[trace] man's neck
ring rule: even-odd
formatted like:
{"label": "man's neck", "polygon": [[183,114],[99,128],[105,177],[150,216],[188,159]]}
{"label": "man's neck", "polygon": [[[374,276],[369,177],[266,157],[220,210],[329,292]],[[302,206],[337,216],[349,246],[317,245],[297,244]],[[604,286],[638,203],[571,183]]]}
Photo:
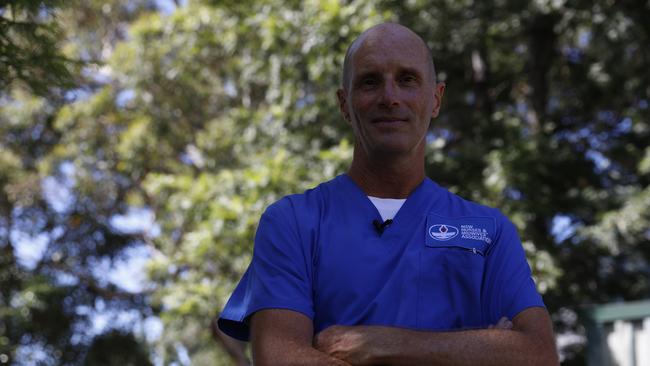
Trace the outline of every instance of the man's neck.
{"label": "man's neck", "polygon": [[410,193],[425,179],[424,168],[423,154],[416,154],[423,157],[408,157],[388,159],[369,159],[368,156],[357,148],[354,154],[352,163],[348,172],[350,177],[367,195],[382,198],[407,198]]}

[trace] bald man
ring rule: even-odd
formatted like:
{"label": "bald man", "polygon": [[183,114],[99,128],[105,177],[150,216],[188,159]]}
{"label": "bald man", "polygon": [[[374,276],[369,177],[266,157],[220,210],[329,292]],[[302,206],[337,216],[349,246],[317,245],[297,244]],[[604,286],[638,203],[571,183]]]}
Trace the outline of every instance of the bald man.
{"label": "bald man", "polygon": [[287,196],[267,208],[259,223],[252,262],[219,318],[222,331],[240,340],[252,340],[255,365],[554,365],[558,363],[550,318],[531,278],[531,272],[513,224],[497,210],[461,199],[424,176],[425,139],[431,119],[438,116],[445,87],[444,83],[437,82],[430,52],[423,39],[404,26],[388,23],[370,28],[354,41],[346,54],[341,88],[336,92],[341,113],[355,134],[354,157],[348,172],[303,193]]}

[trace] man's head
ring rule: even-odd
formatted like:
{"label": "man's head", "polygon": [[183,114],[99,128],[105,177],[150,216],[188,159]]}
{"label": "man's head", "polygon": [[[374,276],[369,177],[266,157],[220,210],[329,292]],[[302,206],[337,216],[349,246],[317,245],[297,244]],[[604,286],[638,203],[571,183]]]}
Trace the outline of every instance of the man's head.
{"label": "man's head", "polygon": [[423,157],[424,140],[431,118],[437,116],[444,90],[444,83],[436,83],[435,73],[430,51],[425,42],[408,28],[395,23],[384,23],[370,28],[360,35],[349,47],[344,63],[343,80],[342,88],[337,91],[341,111],[344,117],[353,127],[357,148],[363,148],[367,156],[410,153],[414,151],[420,152]]}

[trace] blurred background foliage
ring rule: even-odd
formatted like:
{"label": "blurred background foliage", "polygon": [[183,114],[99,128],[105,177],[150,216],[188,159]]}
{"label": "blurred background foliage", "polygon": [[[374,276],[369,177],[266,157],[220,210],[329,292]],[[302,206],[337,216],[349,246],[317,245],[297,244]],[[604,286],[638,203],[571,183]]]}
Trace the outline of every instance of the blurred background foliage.
{"label": "blurred background foliage", "polygon": [[583,364],[584,330],[576,320],[576,311],[586,304],[650,298],[650,110],[650,3],[614,1],[416,0],[400,1],[154,0],[108,1],[0,0],[0,364],[74,365],[153,364],[233,365],[237,347],[211,331],[211,324],[250,260],[254,232],[262,209],[285,194],[302,191],[345,171],[351,156],[352,136],[338,113],[335,96],[346,46],[364,29],[381,21],[396,21],[415,29],[432,48],[439,78],[448,84],[441,116],[433,122],[428,138],[427,174],[461,196],[501,208],[517,225],[538,285],[553,316],[564,364]]}

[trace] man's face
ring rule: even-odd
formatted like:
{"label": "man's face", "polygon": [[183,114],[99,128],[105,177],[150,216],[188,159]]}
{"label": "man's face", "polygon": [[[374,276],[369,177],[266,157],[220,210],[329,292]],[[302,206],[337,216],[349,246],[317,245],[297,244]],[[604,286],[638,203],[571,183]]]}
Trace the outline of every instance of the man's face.
{"label": "man's face", "polygon": [[377,29],[367,35],[351,56],[349,83],[337,92],[341,110],[346,120],[352,125],[357,144],[370,156],[407,153],[424,146],[424,140],[431,118],[437,115],[445,85],[441,83],[436,85],[431,74],[432,66],[426,54],[427,50],[417,36],[402,29]]}

